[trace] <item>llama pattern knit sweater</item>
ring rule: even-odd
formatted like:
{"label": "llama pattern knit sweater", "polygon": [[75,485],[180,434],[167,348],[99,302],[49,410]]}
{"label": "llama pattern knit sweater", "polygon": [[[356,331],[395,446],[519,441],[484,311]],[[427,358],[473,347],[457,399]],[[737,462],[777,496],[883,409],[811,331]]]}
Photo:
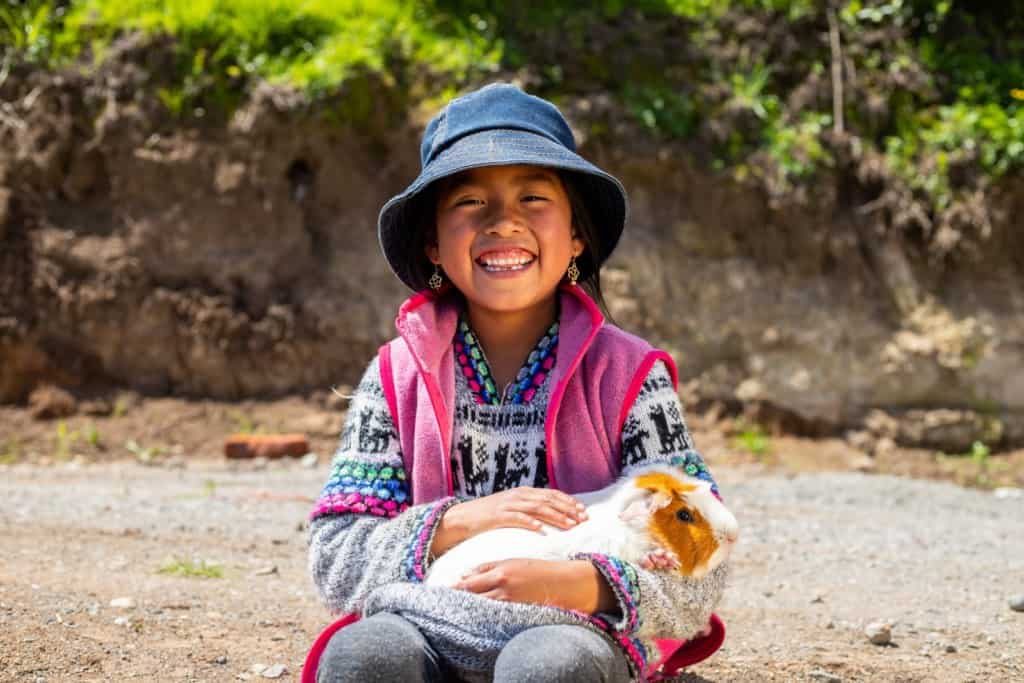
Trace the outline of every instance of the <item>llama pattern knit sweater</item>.
{"label": "llama pattern knit sweater", "polygon": [[[355,393],[330,476],[311,516],[310,571],[326,605],[335,613],[393,611],[415,623],[445,658],[462,671],[486,675],[504,642],[523,629],[544,624],[577,623],[596,628],[613,638],[625,652],[638,679],[652,657],[658,656],[652,637],[689,638],[704,627],[722,595],[727,571],[724,566],[698,582],[670,572],[644,570],[614,557],[586,555],[607,580],[618,600],[618,610],[609,614],[586,615],[548,607],[502,603],[468,593],[419,585],[429,564],[428,549],[441,515],[458,499],[448,498],[411,507],[398,437],[381,386],[377,359],[369,366]],[[520,405],[480,406],[466,382],[457,382],[453,464],[459,466],[456,493],[471,498],[518,485],[544,485],[535,478],[546,471],[543,428],[547,394],[542,384],[532,402]],[[627,416],[622,431],[622,470],[657,461],[671,462],[704,479],[714,482],[693,447],[667,367],[659,362],[652,367]],[[468,459],[469,469],[462,467],[458,445],[468,440],[479,457]],[[509,480],[509,457],[516,452],[520,478]]]}

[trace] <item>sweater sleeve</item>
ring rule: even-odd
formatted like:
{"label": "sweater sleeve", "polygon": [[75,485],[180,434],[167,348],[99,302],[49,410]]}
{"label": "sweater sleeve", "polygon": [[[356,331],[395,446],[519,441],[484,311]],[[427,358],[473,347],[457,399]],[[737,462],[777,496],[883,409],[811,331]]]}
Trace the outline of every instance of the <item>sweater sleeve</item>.
{"label": "sweater sleeve", "polygon": [[428,559],[427,551],[443,512],[456,500],[449,498],[415,506],[410,505],[411,498],[398,437],[381,385],[378,360],[374,359],[369,365],[352,398],[345,424],[329,475],[311,514],[309,555],[308,560],[310,572],[323,601],[332,612],[360,611],[368,591],[384,583],[422,580]]}
{"label": "sweater sleeve", "polygon": [[[681,576],[674,572],[650,571],[615,557],[591,554],[586,555],[607,580],[618,600],[618,612],[596,615],[619,637],[655,636],[662,638],[688,639],[705,626],[714,608],[721,598],[727,573],[724,565],[700,580]],[[710,482],[714,493],[718,496],[718,489],[702,458],[693,447],[693,442],[685,423],[679,399],[666,366],[660,361],[653,365],[627,416],[622,432],[623,452],[622,470],[624,474],[636,467],[662,461],[683,469],[690,475]]]}

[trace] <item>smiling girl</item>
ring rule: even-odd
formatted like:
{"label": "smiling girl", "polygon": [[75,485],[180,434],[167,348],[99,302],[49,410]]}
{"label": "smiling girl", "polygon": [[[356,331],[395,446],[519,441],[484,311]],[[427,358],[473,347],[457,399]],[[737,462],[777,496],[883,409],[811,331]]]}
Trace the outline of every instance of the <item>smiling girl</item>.
{"label": "smiling girl", "polygon": [[571,494],[603,488],[633,467],[659,461],[684,464],[690,473],[711,480],[683,422],[671,357],[604,321],[601,310],[600,268],[619,240],[627,215],[627,195],[618,180],[576,154],[571,129],[555,106],[507,84],[494,84],[452,101],[428,125],[421,144],[422,174],[382,208],[378,224],[380,244],[392,270],[416,294],[401,307],[396,323],[399,336],[381,348],[358,386],[328,481],[311,516],[310,572],[328,608],[345,615],[319,636],[304,667],[304,681],[435,681],[461,679],[508,681],[623,681],[656,677],[709,656],[725,635],[712,611],[722,596],[725,566],[698,581],[667,571],[673,558],[655,553],[638,567],[615,557],[588,553],[563,562],[516,559],[480,565],[452,589],[421,584],[431,561],[465,539],[496,527],[570,528],[585,519],[583,507]]}

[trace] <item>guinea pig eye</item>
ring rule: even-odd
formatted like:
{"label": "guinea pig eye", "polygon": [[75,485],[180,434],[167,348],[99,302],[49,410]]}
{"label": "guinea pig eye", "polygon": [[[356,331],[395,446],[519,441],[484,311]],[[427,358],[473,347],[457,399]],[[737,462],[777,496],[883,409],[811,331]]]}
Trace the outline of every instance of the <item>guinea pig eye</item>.
{"label": "guinea pig eye", "polygon": [[689,523],[693,521],[693,517],[689,510],[685,509],[679,509],[676,514],[678,520],[685,523]]}

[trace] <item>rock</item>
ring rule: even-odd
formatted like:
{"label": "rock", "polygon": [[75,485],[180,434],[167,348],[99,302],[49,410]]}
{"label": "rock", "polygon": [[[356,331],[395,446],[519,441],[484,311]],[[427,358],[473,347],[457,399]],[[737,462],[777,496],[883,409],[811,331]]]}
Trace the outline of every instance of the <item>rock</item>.
{"label": "rock", "polygon": [[110,605],[112,607],[124,609],[133,609],[136,607],[136,603],[134,599],[130,597],[121,597],[111,600]]}
{"label": "rock", "polygon": [[946,653],[956,653],[957,649],[955,645],[951,644],[947,644],[944,649]]}
{"label": "rock", "polygon": [[873,452],[875,444],[875,438],[870,431],[863,430],[852,430],[846,433],[845,439],[851,447],[864,453],[869,453]]}
{"label": "rock", "polygon": [[886,622],[872,622],[866,627],[864,633],[872,644],[882,646],[891,644],[892,640],[892,625]]}
{"label": "rock", "polygon": [[1009,600],[1009,606],[1011,610],[1019,612],[1024,612],[1024,594],[1020,594],[1013,597]]}
{"label": "rock", "polygon": [[225,665],[228,663],[228,659],[226,656],[222,655],[217,657],[213,662],[219,665]]}
{"label": "rock", "polygon": [[1024,497],[1024,489],[1016,487],[999,487],[993,490],[993,495],[998,499],[1016,499]]}
{"label": "rock", "polygon": [[224,449],[225,456],[229,458],[278,458],[286,456],[301,457],[309,452],[309,443],[304,434],[291,433],[266,435],[248,434],[233,434],[225,440]]}
{"label": "rock", "polygon": [[316,469],[319,464],[319,457],[317,453],[310,452],[301,458],[300,463],[303,468],[310,469]]}
{"label": "rock", "polygon": [[53,385],[43,385],[32,391],[28,399],[30,413],[34,419],[50,419],[66,417],[75,414],[78,408],[77,403],[72,395],[65,390]]}
{"label": "rock", "polygon": [[120,626],[129,626],[131,622],[128,618],[123,616],[120,616],[114,619],[114,624]]}
{"label": "rock", "polygon": [[256,570],[254,573],[253,571],[253,576],[260,576],[276,574],[278,573],[278,569],[276,565],[273,565]]}
{"label": "rock", "polygon": [[283,664],[278,663],[268,667],[261,672],[262,678],[273,679],[279,678],[285,674],[287,670]]}
{"label": "rock", "polygon": [[843,679],[835,674],[822,670],[813,670],[807,673],[809,678],[820,681],[823,681],[827,683],[842,683]]}

